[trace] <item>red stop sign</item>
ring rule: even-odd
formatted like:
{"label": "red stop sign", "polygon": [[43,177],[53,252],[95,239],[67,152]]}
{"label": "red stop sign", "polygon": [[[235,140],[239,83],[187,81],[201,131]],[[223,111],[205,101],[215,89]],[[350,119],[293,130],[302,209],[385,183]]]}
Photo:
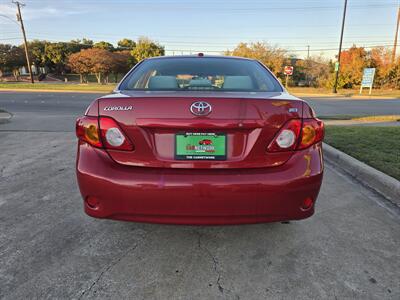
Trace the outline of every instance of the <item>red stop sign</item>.
{"label": "red stop sign", "polygon": [[284,74],[287,75],[292,75],[293,73],[293,68],[294,70],[293,66],[285,66],[284,69]]}

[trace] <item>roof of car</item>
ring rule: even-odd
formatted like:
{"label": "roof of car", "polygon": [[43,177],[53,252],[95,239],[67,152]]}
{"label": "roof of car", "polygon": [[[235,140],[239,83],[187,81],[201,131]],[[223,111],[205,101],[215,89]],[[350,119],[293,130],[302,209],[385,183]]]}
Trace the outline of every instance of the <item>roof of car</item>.
{"label": "roof of car", "polygon": [[203,55],[196,54],[194,55],[182,55],[164,56],[160,56],[148,58],[146,58],[150,60],[157,59],[170,59],[189,58],[200,58],[198,59],[207,58],[213,58],[224,59],[247,60],[254,61],[255,59],[248,58],[242,57],[233,56],[215,55],[207,55],[203,54]]}

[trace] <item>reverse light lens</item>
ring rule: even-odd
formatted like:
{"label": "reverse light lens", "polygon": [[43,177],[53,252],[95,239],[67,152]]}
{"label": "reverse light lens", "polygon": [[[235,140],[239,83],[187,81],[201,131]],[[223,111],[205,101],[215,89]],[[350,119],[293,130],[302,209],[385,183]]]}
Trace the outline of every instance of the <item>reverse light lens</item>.
{"label": "reverse light lens", "polygon": [[267,148],[268,152],[275,152],[295,150],[299,135],[300,135],[301,125],[301,119],[292,119],[287,122],[280,130],[277,135]]}
{"label": "reverse light lens", "polygon": [[284,129],[278,136],[276,139],[276,142],[280,148],[286,149],[290,147],[294,144],[296,140],[296,136],[294,132],[292,130]]}
{"label": "reverse light lens", "polygon": [[100,117],[100,130],[101,138],[106,149],[112,149],[126,151],[131,151],[134,149],[133,145],[123,131],[117,122],[113,119],[109,117]]}
{"label": "reverse light lens", "polygon": [[109,144],[115,147],[119,147],[120,146],[124,143],[125,139],[123,135],[119,129],[114,127],[107,129],[106,134],[106,139]]}

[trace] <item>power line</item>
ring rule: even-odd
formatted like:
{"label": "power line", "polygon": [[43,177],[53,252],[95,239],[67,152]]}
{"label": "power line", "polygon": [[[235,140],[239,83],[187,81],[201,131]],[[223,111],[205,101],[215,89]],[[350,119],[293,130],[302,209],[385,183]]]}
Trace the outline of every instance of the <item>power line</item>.
{"label": "power line", "polygon": [[[244,41],[241,37],[231,39],[224,42],[220,42],[197,40],[197,37],[191,36],[180,36],[175,38],[186,38],[182,41],[176,40],[160,38],[155,38],[151,35],[150,38],[154,38],[157,42],[162,43],[187,44],[198,44],[200,43],[204,45],[229,45],[236,44],[240,42],[249,43],[260,41],[266,41],[270,43],[287,44],[300,44],[300,42],[286,42],[286,40],[300,40],[308,43],[319,44],[334,44],[334,37],[324,36],[323,40],[315,40],[313,36],[305,36],[299,37],[298,35],[295,37],[276,37],[272,36],[256,37],[246,37]],[[376,43],[390,41],[391,39],[390,35],[370,36],[353,36],[349,35],[348,38],[353,40],[349,41],[354,43],[363,42],[371,42]],[[52,34],[40,33],[32,32],[35,34],[34,39],[48,39],[47,37],[59,36],[61,34]],[[91,35],[90,38],[94,38],[100,40],[101,40],[106,36],[100,35]],[[107,38],[119,39],[120,38],[124,38],[127,36],[109,35]],[[69,35],[72,40],[76,37],[71,34],[63,34],[64,37]],[[302,46],[305,43],[301,43]]]}
{"label": "power line", "polygon": [[[213,42],[191,41],[180,41],[162,40],[157,41],[162,44],[172,44],[179,45],[196,46],[219,47],[229,47],[236,46],[242,42],[249,44],[254,43],[251,41],[248,42],[246,41],[228,42],[224,43]],[[264,39],[265,43],[272,45],[275,45],[279,47],[283,47],[287,48],[292,47],[302,47],[305,43],[293,42],[279,42],[271,40],[269,41]],[[350,44],[364,44],[362,45],[370,44],[391,43],[390,39],[380,40],[373,40],[369,39],[366,41],[361,39],[354,39],[345,43]],[[337,43],[328,41],[317,41],[313,42],[309,40],[304,42],[315,47],[317,45],[333,45]],[[45,41],[52,42],[60,42],[69,43],[72,41],[63,41],[52,39],[45,39]],[[41,37],[35,36],[31,39],[40,40]],[[14,36],[7,38],[2,38],[2,40],[13,39]]]}
{"label": "power line", "polygon": [[3,14],[0,14],[0,17],[2,17],[9,20],[10,21],[11,21],[19,25],[20,24],[8,16]]}
{"label": "power line", "polygon": [[[182,49],[172,48],[174,49],[165,48],[166,51],[187,52],[203,52],[218,53],[222,53],[228,51],[234,51],[229,49],[223,50],[205,50],[200,48]],[[332,51],[336,51],[339,49],[337,48],[320,48],[316,49],[310,49],[310,52],[315,52]],[[362,48],[369,49],[373,48],[382,47],[388,48],[393,46],[390,44],[386,45],[381,45],[361,46]],[[287,52],[305,52],[309,50],[305,49],[291,49],[291,50]],[[342,51],[351,49],[351,47],[342,47]]]}
{"label": "power line", "polygon": [[[102,1],[115,5],[123,5],[132,7],[143,8],[150,10],[158,9],[163,10],[167,9],[176,10],[176,7],[172,6],[174,4],[179,5],[179,10],[193,10],[197,11],[200,9],[210,9],[209,5],[212,4],[215,6],[211,9],[214,11],[221,11],[228,12],[237,11],[241,12],[267,10],[265,11],[278,10],[315,10],[336,9],[343,8],[338,5],[330,5],[326,6],[322,5],[313,6],[304,5],[300,6],[294,6],[290,5],[284,6],[264,6],[251,8],[251,2],[246,2],[246,8],[240,7],[224,7],[216,5],[216,1],[209,1],[211,2],[204,1],[195,4],[187,2],[183,4],[181,1],[165,1],[162,3],[157,2],[152,4],[151,1],[145,1],[141,2],[137,1],[133,3],[119,0],[114,0],[112,1]],[[393,3],[380,3],[376,3],[364,4],[366,3],[350,5],[347,7],[354,9],[361,9],[385,7],[392,7],[397,6]],[[91,0],[80,0],[79,3],[87,3],[89,4],[98,3],[98,0],[89,1]],[[265,0],[257,3],[265,4]],[[319,4],[321,1],[315,1]],[[316,3],[310,2],[314,5]],[[236,3],[241,5],[243,3]],[[75,2],[75,0],[70,2]]]}

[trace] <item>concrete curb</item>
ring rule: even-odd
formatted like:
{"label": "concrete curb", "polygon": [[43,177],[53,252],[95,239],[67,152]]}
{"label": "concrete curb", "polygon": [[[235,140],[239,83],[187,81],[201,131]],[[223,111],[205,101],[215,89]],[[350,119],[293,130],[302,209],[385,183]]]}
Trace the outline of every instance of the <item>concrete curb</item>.
{"label": "concrete curb", "polygon": [[12,114],[6,111],[2,110],[0,110],[0,124],[9,122],[13,116]]}
{"label": "concrete curb", "polygon": [[400,182],[394,178],[383,173],[348,155],[325,143],[323,144],[324,154],[324,158],[333,165],[341,169],[354,178],[359,181],[381,194],[395,205],[400,206]]}

